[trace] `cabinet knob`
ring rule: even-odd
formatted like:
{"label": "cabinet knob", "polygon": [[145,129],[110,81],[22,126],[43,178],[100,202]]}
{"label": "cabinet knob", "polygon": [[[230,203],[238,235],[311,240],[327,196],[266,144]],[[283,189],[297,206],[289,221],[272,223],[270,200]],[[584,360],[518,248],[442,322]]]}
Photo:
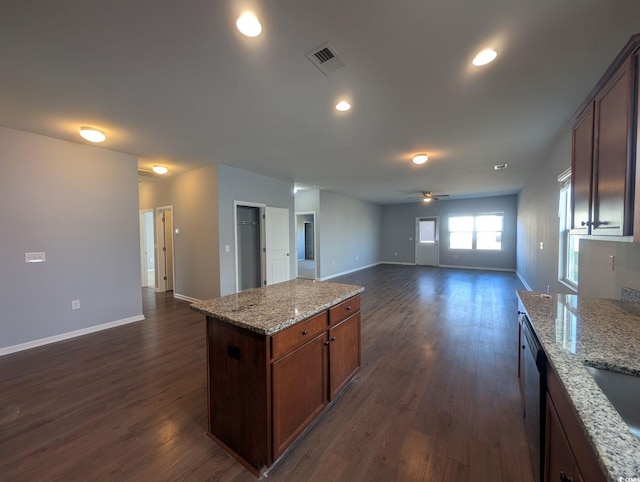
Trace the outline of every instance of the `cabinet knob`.
{"label": "cabinet knob", "polygon": [[522,345],[522,349],[524,350],[525,349],[525,345]]}
{"label": "cabinet knob", "polygon": [[574,481],[573,477],[570,477],[566,475],[563,471],[560,471],[560,481],[563,482],[574,482]]}
{"label": "cabinet knob", "polygon": [[589,222],[582,221],[581,224],[581,226],[588,226],[589,224]]}
{"label": "cabinet knob", "polygon": [[335,337],[331,337],[330,341],[333,342],[337,339]]}
{"label": "cabinet knob", "polygon": [[323,342],[324,345],[327,346],[329,345],[329,341],[327,341]]}
{"label": "cabinet knob", "polygon": [[308,334],[308,329],[307,331],[306,329],[302,331],[302,334],[303,336]]}
{"label": "cabinet knob", "polygon": [[525,313],[525,312],[518,310],[517,313],[519,315],[524,315]]}
{"label": "cabinet knob", "polygon": [[346,311],[350,311],[352,309],[350,305],[348,306],[346,306],[345,309]]}

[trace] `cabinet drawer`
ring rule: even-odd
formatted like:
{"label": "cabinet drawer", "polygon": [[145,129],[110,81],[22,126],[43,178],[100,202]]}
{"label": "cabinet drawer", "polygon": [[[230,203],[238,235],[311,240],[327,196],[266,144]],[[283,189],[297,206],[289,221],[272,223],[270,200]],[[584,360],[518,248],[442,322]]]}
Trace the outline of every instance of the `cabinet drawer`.
{"label": "cabinet drawer", "polygon": [[329,309],[329,321],[332,326],[342,321],[353,314],[360,310],[360,295],[357,295],[344,301]]}
{"label": "cabinet drawer", "polygon": [[271,341],[271,350],[272,358],[276,358],[282,355],[312,339],[320,332],[327,329],[327,311],[321,313],[294,325],[272,336]]}

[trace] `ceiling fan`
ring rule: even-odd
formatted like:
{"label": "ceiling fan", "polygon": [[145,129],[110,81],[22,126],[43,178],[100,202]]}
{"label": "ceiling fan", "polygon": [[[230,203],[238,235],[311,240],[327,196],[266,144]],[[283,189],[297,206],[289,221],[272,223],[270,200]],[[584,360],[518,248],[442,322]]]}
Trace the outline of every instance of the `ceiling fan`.
{"label": "ceiling fan", "polygon": [[450,196],[447,194],[434,195],[431,191],[423,191],[422,193],[421,191],[422,197],[422,201],[425,203],[430,203],[430,202],[448,198]]}

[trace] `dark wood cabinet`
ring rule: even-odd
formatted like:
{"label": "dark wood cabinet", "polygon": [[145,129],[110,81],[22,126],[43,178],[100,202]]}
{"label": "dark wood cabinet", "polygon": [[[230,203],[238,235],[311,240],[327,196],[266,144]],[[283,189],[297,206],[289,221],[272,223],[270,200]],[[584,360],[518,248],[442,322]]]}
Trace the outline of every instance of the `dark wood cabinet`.
{"label": "dark wood cabinet", "polygon": [[638,82],[637,75],[638,50],[640,46],[640,35],[635,35],[614,61],[583,104],[573,123],[572,136],[572,234],[582,234],[628,236],[634,234],[635,167],[637,146],[637,108]]}
{"label": "dark wood cabinet", "polygon": [[360,296],[357,295],[333,307],[272,335],[263,335],[207,315],[208,399],[209,421],[208,435],[257,476],[261,476],[312,423],[325,408],[346,386],[360,368]]}
{"label": "dark wood cabinet", "polygon": [[596,96],[595,103],[595,130],[596,134],[594,154],[594,183],[592,221],[592,235],[632,235],[631,205],[633,193],[632,175],[635,148],[631,147],[631,139],[635,137],[632,128],[632,106],[634,99],[635,56],[629,56]]}
{"label": "dark wood cabinet", "polygon": [[325,343],[328,335],[323,332],[304,345],[272,363],[273,458],[277,459],[284,451],[316,417],[323,409],[327,403],[327,351]]}
{"label": "dark wood cabinet", "polygon": [[572,219],[572,234],[590,234],[590,229],[592,216],[591,211],[593,172],[593,154],[594,124],[593,105],[591,102],[574,123],[572,131],[572,195],[571,202],[573,214]]}
{"label": "dark wood cabinet", "polygon": [[330,399],[333,400],[342,390],[359,369],[360,365],[360,313],[357,312],[338,324],[329,329],[330,348],[329,355],[330,379],[329,388]]}
{"label": "dark wood cabinet", "polygon": [[525,399],[525,385],[524,362],[525,349],[523,329],[524,313],[521,308],[518,312],[518,376],[521,399],[522,404],[523,416],[526,412]]}
{"label": "dark wood cabinet", "polygon": [[598,463],[596,455],[583,429],[569,396],[559,380],[552,366],[547,365],[547,381],[546,412],[544,480],[548,481],[583,482],[582,474],[589,474],[589,482],[603,482],[607,479]]}
{"label": "dark wood cabinet", "polygon": [[545,480],[550,481],[578,482],[582,479],[576,462],[554,406],[549,396],[547,394],[546,411],[546,435],[547,457],[545,475]]}
{"label": "dark wood cabinet", "polygon": [[637,165],[640,151],[640,52],[638,52],[635,57],[636,73],[636,79],[635,92],[637,93],[636,100],[636,109],[634,115],[636,126],[636,130],[635,134],[636,144],[635,151],[636,155],[635,160],[635,182],[634,221],[633,225],[634,233],[634,242],[640,243],[640,169]]}

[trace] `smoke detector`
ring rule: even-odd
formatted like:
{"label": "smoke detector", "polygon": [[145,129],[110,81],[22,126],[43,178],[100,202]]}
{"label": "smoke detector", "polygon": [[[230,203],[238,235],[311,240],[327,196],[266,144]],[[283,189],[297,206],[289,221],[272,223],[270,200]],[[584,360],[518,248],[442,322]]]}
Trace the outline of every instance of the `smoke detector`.
{"label": "smoke detector", "polygon": [[329,43],[325,43],[325,44],[309,52],[305,55],[326,77],[346,67],[346,63],[337,52]]}

